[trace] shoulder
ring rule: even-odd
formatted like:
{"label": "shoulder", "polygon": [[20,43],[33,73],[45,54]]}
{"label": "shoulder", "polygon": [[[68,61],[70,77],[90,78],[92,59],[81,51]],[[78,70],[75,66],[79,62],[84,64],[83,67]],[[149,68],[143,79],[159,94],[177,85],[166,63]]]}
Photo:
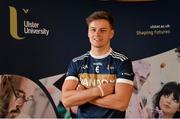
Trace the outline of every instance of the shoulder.
{"label": "shoulder", "polygon": [[89,50],[88,52],[87,52],[84,54],[79,56],[72,59],[72,62],[75,62],[83,60],[88,57],[90,56]]}
{"label": "shoulder", "polygon": [[127,56],[119,52],[112,50],[112,52],[110,54],[111,57],[115,59],[119,60],[123,62],[124,61],[130,60]]}

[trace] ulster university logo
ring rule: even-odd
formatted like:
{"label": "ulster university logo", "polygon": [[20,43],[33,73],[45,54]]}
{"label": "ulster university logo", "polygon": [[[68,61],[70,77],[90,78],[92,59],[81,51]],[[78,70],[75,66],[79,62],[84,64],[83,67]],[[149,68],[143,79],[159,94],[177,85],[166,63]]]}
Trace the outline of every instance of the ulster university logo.
{"label": "ulster university logo", "polygon": [[[25,38],[24,36],[20,36],[18,35],[19,32],[18,32],[18,30],[21,31],[22,30],[22,28],[21,29],[18,29],[18,26],[20,25],[23,26],[23,33],[25,33],[23,35],[27,35],[28,34],[28,35],[44,35],[44,36],[48,36],[49,35],[49,29],[46,28],[45,27],[42,27],[41,23],[38,22],[35,22],[31,20],[23,20],[23,22],[19,22],[17,21],[18,15],[17,15],[17,11],[15,7],[9,6],[9,10],[10,10],[10,34],[14,39],[16,39],[16,40],[21,40]],[[22,11],[26,14],[28,13],[29,9],[22,9]],[[23,25],[20,24],[22,23]],[[20,23],[19,25],[18,23]]]}
{"label": "ulster university logo", "polygon": [[10,35],[14,38],[18,40],[21,40],[25,38],[26,37],[22,37],[18,36],[18,30],[17,25],[18,27],[17,22],[17,10],[13,7],[9,6],[10,12]]}

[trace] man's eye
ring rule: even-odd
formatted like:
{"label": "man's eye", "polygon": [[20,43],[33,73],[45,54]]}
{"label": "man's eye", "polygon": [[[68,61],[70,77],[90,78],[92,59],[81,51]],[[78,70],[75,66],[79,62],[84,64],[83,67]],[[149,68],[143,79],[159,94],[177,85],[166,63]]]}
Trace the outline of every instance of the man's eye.
{"label": "man's eye", "polygon": [[106,30],[102,29],[101,32],[106,32]]}
{"label": "man's eye", "polygon": [[97,30],[93,29],[90,29],[91,32],[95,32]]}

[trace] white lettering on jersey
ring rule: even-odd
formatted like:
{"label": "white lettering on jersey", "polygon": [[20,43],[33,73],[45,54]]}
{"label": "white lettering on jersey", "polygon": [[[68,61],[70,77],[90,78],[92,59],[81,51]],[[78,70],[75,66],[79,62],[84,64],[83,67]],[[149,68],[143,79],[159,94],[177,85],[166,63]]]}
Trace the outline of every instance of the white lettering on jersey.
{"label": "white lettering on jersey", "polygon": [[107,66],[107,70],[111,69],[110,68],[109,63]]}
{"label": "white lettering on jersey", "polygon": [[88,65],[85,65],[80,68],[84,69],[87,69],[88,67]]}
{"label": "white lettering on jersey", "polygon": [[102,63],[100,62],[96,62],[98,63],[93,63],[93,65],[98,65],[102,66]]}
{"label": "white lettering on jersey", "polygon": [[97,66],[96,65],[95,72],[98,73],[99,73],[99,68],[101,67]]}
{"label": "white lettering on jersey", "polygon": [[85,80],[81,80],[84,81],[80,83],[86,86],[89,86],[89,83],[87,79]]}
{"label": "white lettering on jersey", "polygon": [[85,86],[86,88],[93,87],[104,84],[105,83],[113,83],[114,85],[115,81],[115,80],[99,79],[88,79],[84,78],[86,79],[79,79],[81,80],[81,84]]}

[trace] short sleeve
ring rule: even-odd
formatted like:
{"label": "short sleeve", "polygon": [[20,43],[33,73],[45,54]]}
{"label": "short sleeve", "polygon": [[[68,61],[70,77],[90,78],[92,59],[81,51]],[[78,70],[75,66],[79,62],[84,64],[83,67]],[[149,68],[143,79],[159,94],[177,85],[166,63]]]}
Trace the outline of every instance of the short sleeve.
{"label": "short sleeve", "polygon": [[64,80],[77,80],[78,82],[78,72],[77,74],[78,70],[77,71],[78,68],[76,62],[71,61],[69,64],[68,69],[66,75],[66,79]]}
{"label": "short sleeve", "polygon": [[131,85],[133,85],[134,75],[134,73],[132,67],[132,63],[130,59],[126,59],[128,60],[125,60],[121,62],[118,63],[117,70],[117,78],[116,83],[127,83]]}

